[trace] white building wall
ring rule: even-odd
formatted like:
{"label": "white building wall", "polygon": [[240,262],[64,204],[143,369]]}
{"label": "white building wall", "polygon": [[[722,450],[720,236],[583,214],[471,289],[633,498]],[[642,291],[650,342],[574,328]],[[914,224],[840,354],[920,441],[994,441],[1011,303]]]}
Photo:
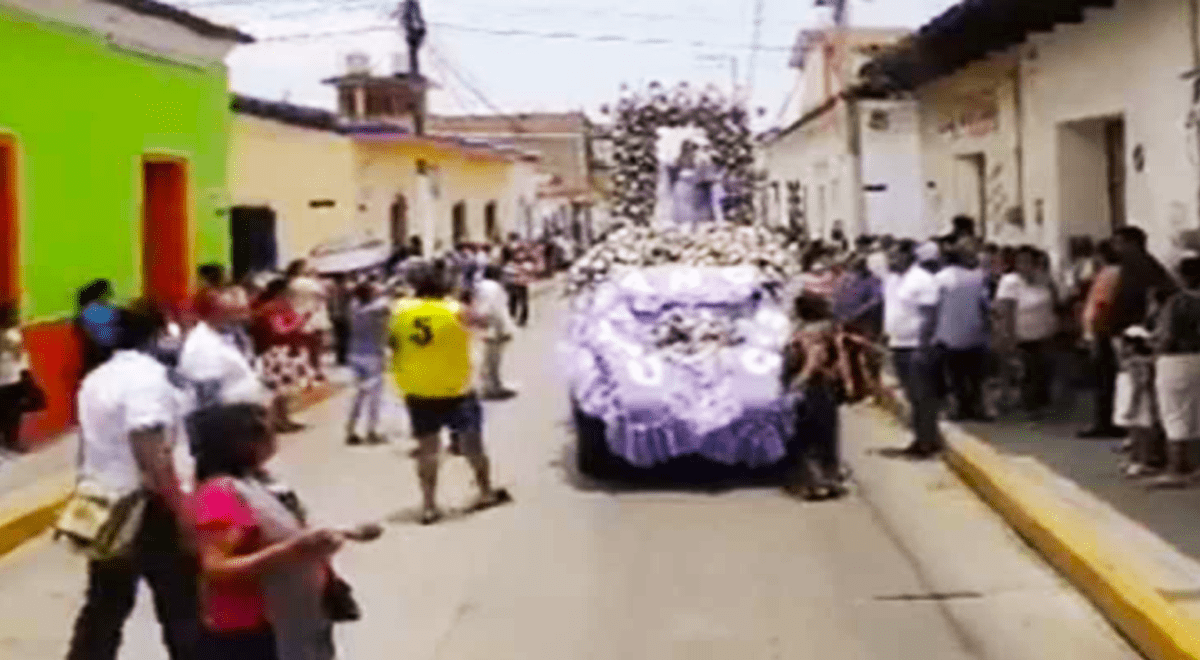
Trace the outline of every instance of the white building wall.
{"label": "white building wall", "polygon": [[[865,101],[859,101],[862,144],[862,178],[865,216],[864,233],[874,235],[890,235],[898,237],[925,238],[937,230],[926,214],[922,187],[918,107],[914,101]],[[873,120],[874,113],[881,113],[886,123],[882,124]]]}
{"label": "white building wall", "polygon": [[1023,210],[1019,164],[1015,62],[1009,54],[1002,54],[971,65],[952,75],[930,83],[915,92],[920,105],[920,138],[924,178],[925,228],[927,234],[949,230],[953,216],[961,214],[973,217],[987,239],[1002,243],[1018,243],[1030,240],[1028,215]]}
{"label": "white building wall", "polygon": [[768,186],[778,185],[782,202],[782,223],[789,223],[788,183],[800,184],[804,221],[812,238],[827,238],[839,221],[848,235],[854,235],[859,228],[854,183],[855,161],[850,154],[846,133],[847,115],[845,105],[840,104],[804,125],[784,134],[764,148]]}
{"label": "white building wall", "polygon": [[[964,156],[981,153],[986,162],[983,206],[988,239],[1003,243],[1033,243],[1049,251],[1056,262],[1062,259],[1070,236],[1108,237],[1112,227],[1108,197],[1108,163],[1104,145],[1104,120],[1124,120],[1125,148],[1119,158],[1126,171],[1124,201],[1126,222],[1146,229],[1153,251],[1166,258],[1179,232],[1200,228],[1197,205],[1197,136],[1188,125],[1192,94],[1191,83],[1181,75],[1192,69],[1187,3],[1170,0],[1119,0],[1112,9],[1087,9],[1083,23],[1056,26],[1052,33],[1033,35],[1027,42],[919,88],[923,172],[927,180],[927,212],[937,226],[945,228],[955,213],[972,213]],[[989,130],[983,121],[974,127],[948,131],[949,122],[990,100],[996,100],[996,123]],[[1144,153],[1144,169],[1136,169],[1133,151]]]}
{"label": "white building wall", "polygon": [[[1026,131],[1028,203],[1035,206],[1040,201],[1045,210],[1046,244],[1061,250],[1072,233],[1107,235],[1106,206],[1077,206],[1086,196],[1062,185],[1071,183],[1071,159],[1080,157],[1070,146],[1080,136],[1062,130],[1062,123],[1108,117],[1125,119],[1126,215],[1129,224],[1141,226],[1151,236],[1151,249],[1164,256],[1173,237],[1184,230],[1200,227],[1197,217],[1196,140],[1186,126],[1191,103],[1191,83],[1180,76],[1192,68],[1187,3],[1175,0],[1119,0],[1112,9],[1088,10],[1083,24],[1058,26],[1053,34],[1035,36],[1027,46],[1022,62],[1023,90],[1028,126]],[[1137,171],[1130,156],[1139,145],[1144,153],[1144,171]]]}

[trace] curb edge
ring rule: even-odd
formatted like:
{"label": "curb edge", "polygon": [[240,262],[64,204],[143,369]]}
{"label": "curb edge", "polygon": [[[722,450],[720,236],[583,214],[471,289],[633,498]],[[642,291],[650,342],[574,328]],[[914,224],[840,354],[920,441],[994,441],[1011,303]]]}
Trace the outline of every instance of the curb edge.
{"label": "curb edge", "polygon": [[[1200,660],[1200,621],[1187,617],[1135,571],[1125,569],[1120,549],[1105,541],[1065,504],[1013,468],[1002,454],[982,440],[952,424],[942,423],[941,428],[947,447],[943,461],[1047,561],[1094,605],[1135,648],[1152,660]],[[903,420],[907,405],[902,399],[880,401],[878,408]]]}
{"label": "curb edge", "polygon": [[[70,470],[43,479],[24,491],[17,491],[0,500],[0,558],[43,533],[53,525],[72,492],[74,481],[74,471]],[[332,398],[344,388],[335,385],[328,385],[304,394],[296,406],[296,410],[304,410],[320,404]],[[30,494],[32,490],[36,495]]]}

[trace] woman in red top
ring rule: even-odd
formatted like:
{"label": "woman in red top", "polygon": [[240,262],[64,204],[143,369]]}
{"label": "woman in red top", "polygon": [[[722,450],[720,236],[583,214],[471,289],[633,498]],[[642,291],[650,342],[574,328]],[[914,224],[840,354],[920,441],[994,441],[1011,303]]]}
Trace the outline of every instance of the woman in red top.
{"label": "woman in red top", "polygon": [[290,432],[301,430],[303,426],[292,421],[289,414],[289,401],[312,386],[314,375],[308,355],[309,339],[303,329],[308,318],[297,313],[287,300],[287,280],[278,279],[271,282],[257,300],[252,313],[251,334],[258,360],[258,367],[262,381],[275,396],[273,405],[277,431]]}
{"label": "woman in red top", "polygon": [[199,658],[206,660],[332,660],[333,654],[331,624],[319,608],[304,608],[305,601],[319,604],[328,579],[328,560],[351,535],[326,529],[305,530],[302,513],[295,512],[269,487],[274,484],[262,467],[276,452],[276,439],[265,409],[248,403],[204,409],[196,417],[198,488],[196,498],[197,524],[202,572],[201,605],[203,632]]}

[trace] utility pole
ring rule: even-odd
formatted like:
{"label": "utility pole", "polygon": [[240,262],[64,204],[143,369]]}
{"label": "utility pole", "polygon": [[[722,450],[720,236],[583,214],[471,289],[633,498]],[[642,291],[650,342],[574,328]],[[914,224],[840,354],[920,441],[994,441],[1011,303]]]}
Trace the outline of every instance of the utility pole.
{"label": "utility pole", "polygon": [[758,52],[761,46],[761,39],[762,25],[764,18],[764,10],[765,0],[756,0],[754,15],[754,22],[753,33],[749,58],[746,88],[745,93],[747,104],[752,97],[755,79]]}
{"label": "utility pole", "polygon": [[420,87],[422,80],[420,69],[419,51],[427,36],[428,29],[421,10],[419,0],[404,0],[397,10],[395,17],[398,18],[408,47],[409,61],[409,73],[413,79],[414,89],[421,100],[414,115],[414,126],[416,134],[420,135],[424,134],[425,122],[425,109],[423,99],[423,92]]}

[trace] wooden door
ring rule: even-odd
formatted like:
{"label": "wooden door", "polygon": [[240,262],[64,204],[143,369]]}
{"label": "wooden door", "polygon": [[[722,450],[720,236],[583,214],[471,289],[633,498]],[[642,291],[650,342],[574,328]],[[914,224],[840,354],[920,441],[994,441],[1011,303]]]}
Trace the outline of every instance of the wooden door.
{"label": "wooden door", "polygon": [[16,145],[14,140],[0,134],[0,302],[18,302],[19,294],[19,245],[20,237],[18,217],[17,170]]}
{"label": "wooden door", "polygon": [[232,270],[234,278],[239,280],[249,273],[273,270],[278,267],[275,212],[270,207],[249,207],[241,206],[231,209],[231,252]]}
{"label": "wooden door", "polygon": [[466,212],[466,206],[465,202],[457,202],[452,209],[452,234],[455,245],[465,241],[468,238]]}
{"label": "wooden door", "polygon": [[407,201],[404,195],[399,194],[391,205],[390,212],[390,230],[392,246],[393,250],[408,244],[408,206]]}
{"label": "wooden door", "polygon": [[494,201],[489,201],[486,205],[484,211],[485,235],[487,240],[497,242],[500,240],[497,213],[497,203]]}
{"label": "wooden door", "polygon": [[1105,127],[1105,138],[1107,178],[1107,188],[1111,225],[1112,229],[1120,228],[1126,224],[1126,205],[1125,126],[1123,118],[1107,121]]}
{"label": "wooden door", "polygon": [[187,173],[186,164],[180,160],[147,160],[143,162],[143,221],[142,234],[143,294],[166,308],[174,308],[188,299],[190,270],[189,251]]}
{"label": "wooden door", "polygon": [[955,201],[954,215],[962,214],[974,218],[980,236],[984,236],[988,225],[985,200],[986,192],[985,176],[986,162],[984,154],[977,153],[957,157],[955,161],[954,186]]}

